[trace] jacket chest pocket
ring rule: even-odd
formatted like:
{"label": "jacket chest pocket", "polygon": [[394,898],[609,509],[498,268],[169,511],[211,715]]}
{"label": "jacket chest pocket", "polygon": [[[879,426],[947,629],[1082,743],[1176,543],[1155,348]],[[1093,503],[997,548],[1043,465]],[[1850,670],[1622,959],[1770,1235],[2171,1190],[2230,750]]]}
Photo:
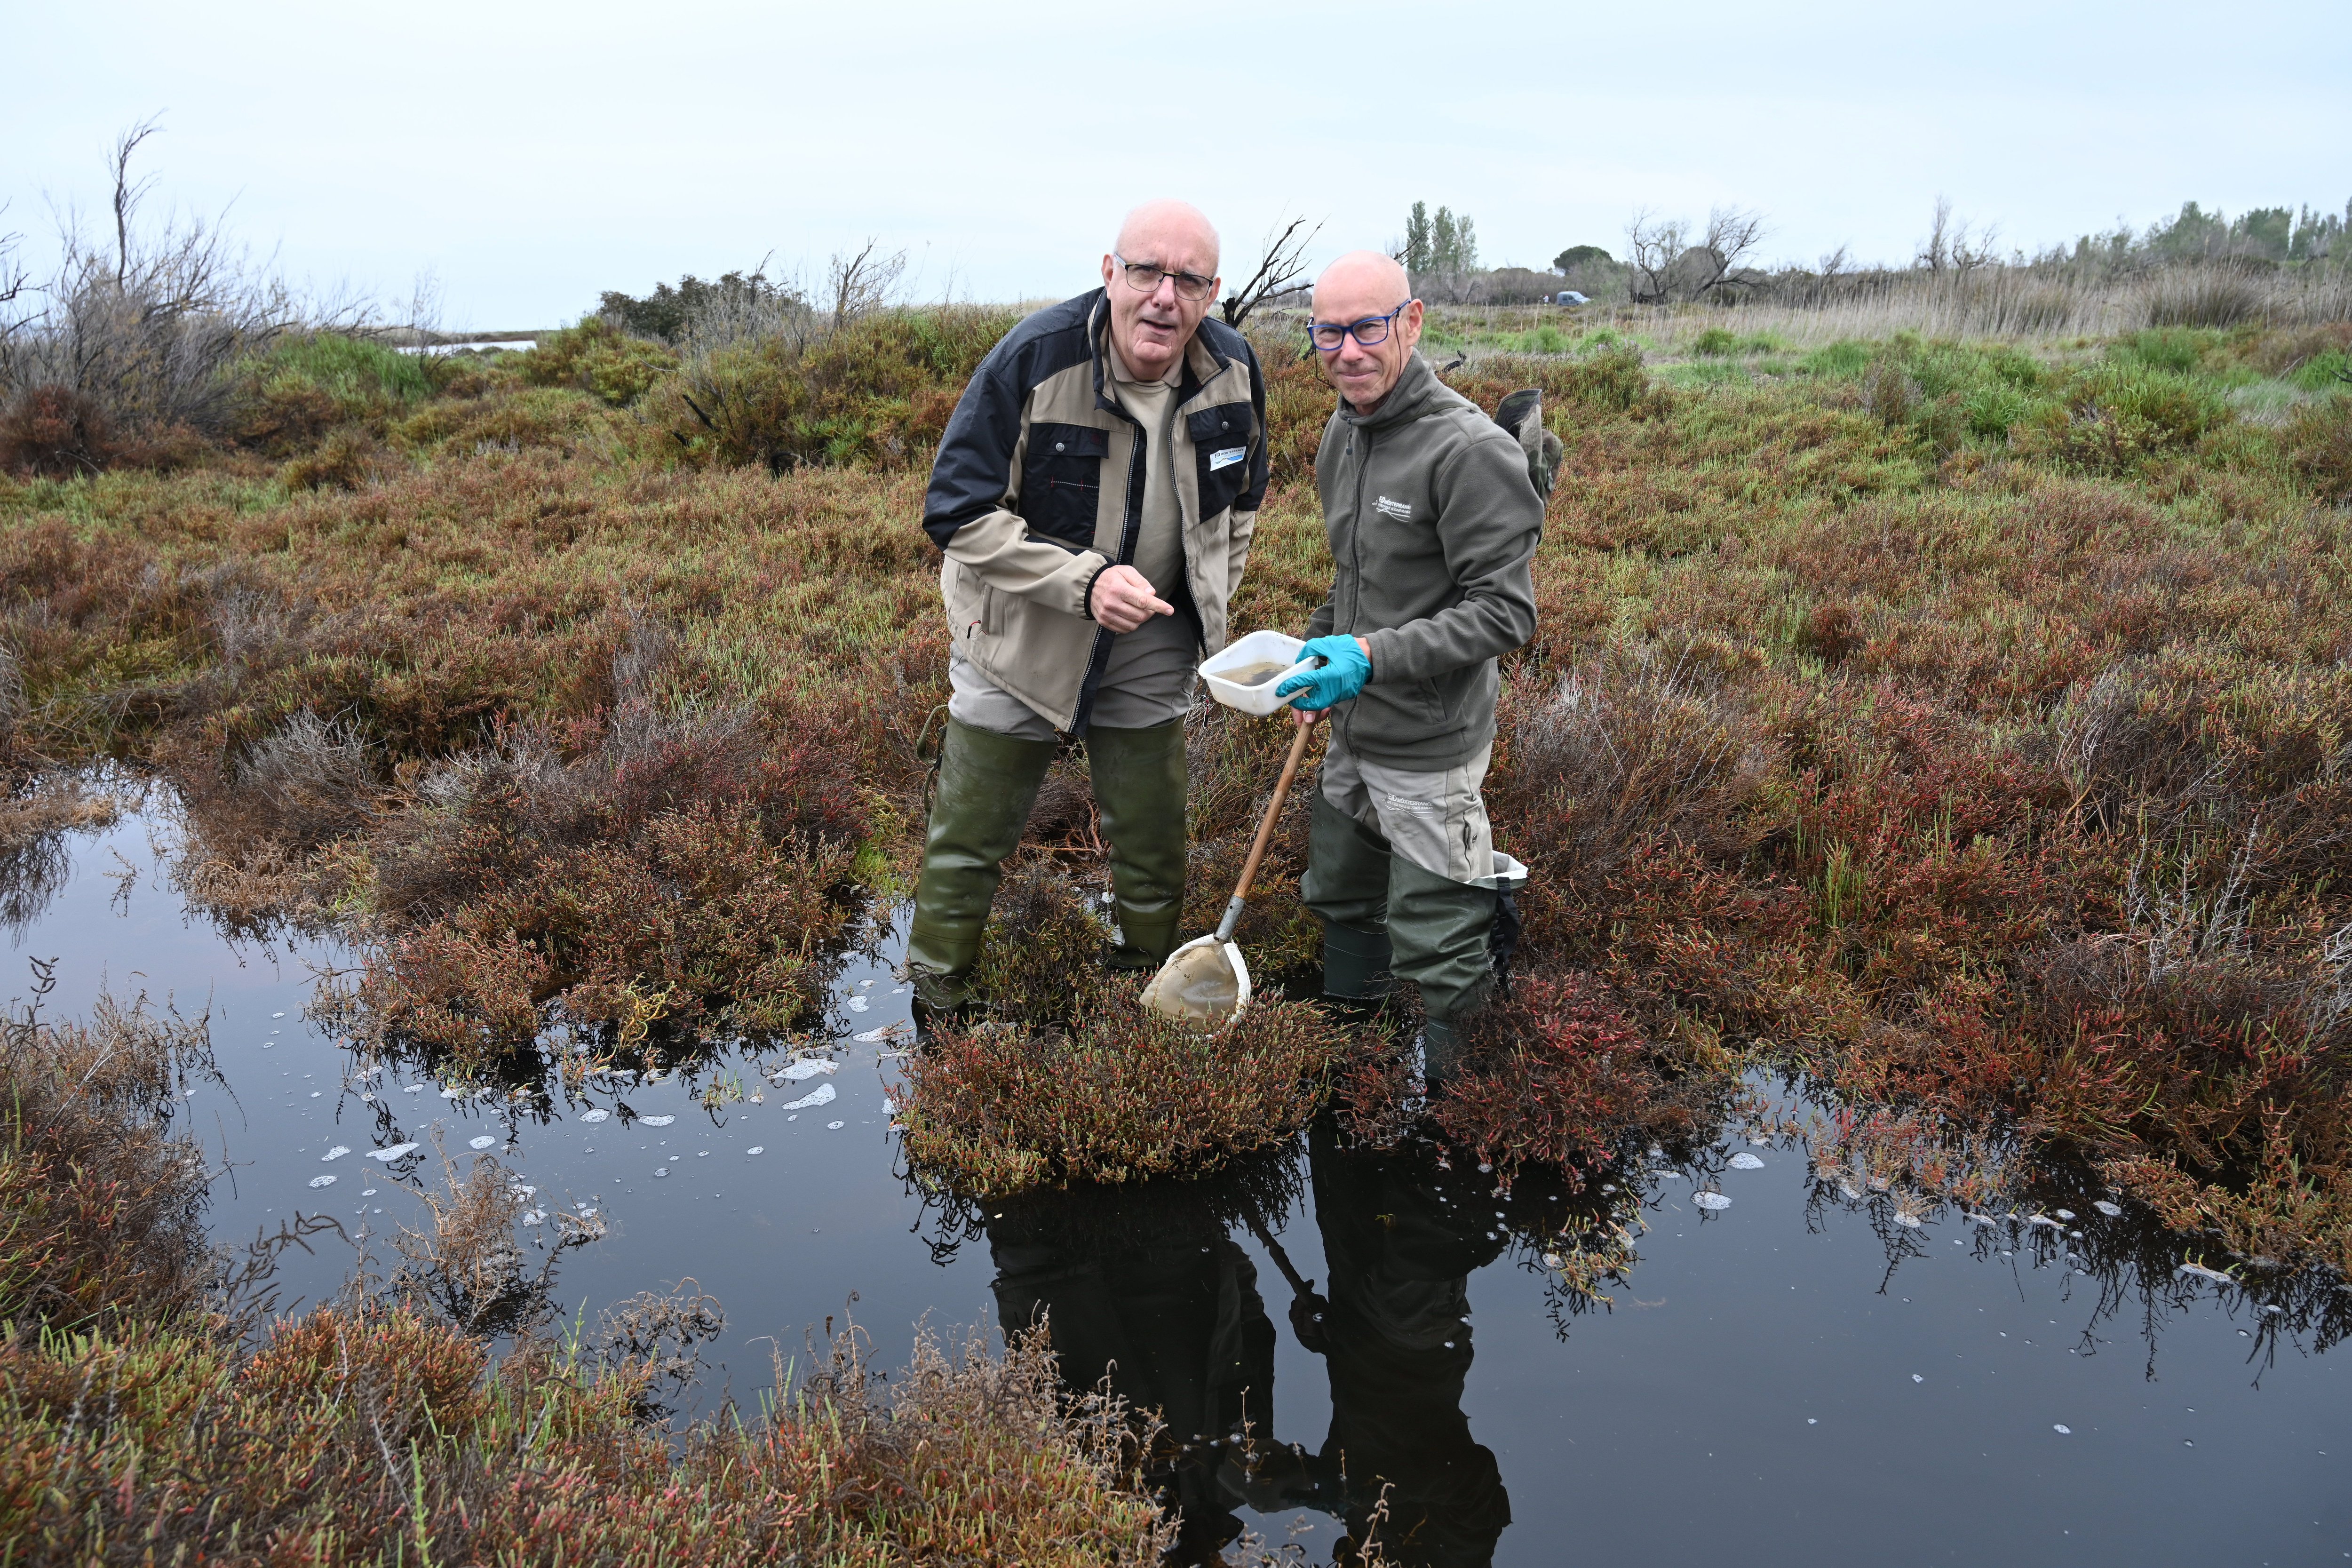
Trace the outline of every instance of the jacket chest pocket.
{"label": "jacket chest pocket", "polygon": [[1249,439],[1252,427],[1251,407],[1246,403],[1209,407],[1186,416],[1187,432],[1194,450],[1200,501],[1200,516],[1204,521],[1229,509],[1247,487],[1250,475]]}
{"label": "jacket chest pocket", "polygon": [[1108,431],[1076,425],[1035,423],[1029,429],[1021,489],[1021,514],[1032,531],[1081,549],[1090,547],[1095,538],[1103,464],[1108,449]]}

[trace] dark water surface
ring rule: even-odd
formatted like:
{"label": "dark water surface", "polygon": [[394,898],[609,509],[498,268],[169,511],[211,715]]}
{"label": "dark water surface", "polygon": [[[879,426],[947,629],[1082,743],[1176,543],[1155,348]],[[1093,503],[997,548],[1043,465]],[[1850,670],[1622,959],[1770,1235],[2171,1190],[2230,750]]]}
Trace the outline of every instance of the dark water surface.
{"label": "dark water surface", "polygon": [[[196,1089],[188,1123],[230,1172],[215,1187],[215,1234],[239,1242],[302,1211],[367,1227],[381,1268],[393,1226],[419,1222],[434,1131],[461,1162],[479,1136],[550,1205],[597,1207],[610,1233],[563,1258],[556,1289],[568,1315],[689,1278],[723,1302],[729,1319],[701,1397],[764,1388],[772,1343],[803,1357],[804,1331],[853,1313],[885,1366],[903,1361],[915,1329],[1018,1320],[1048,1306],[1066,1363],[1118,1360],[1124,1389],[1166,1407],[1177,1436],[1216,1437],[1246,1412],[1261,1441],[1253,1472],[1206,1442],[1168,1459],[1166,1481],[1213,1540],[1243,1524],[1320,1563],[1386,1481],[1405,1560],[1434,1563],[2310,1563],[2352,1560],[2352,1394],[2341,1353],[2318,1353],[2314,1296],[2270,1313],[2230,1286],[2170,1272],[2179,1249],[2085,1208],[2071,1229],[1975,1226],[1948,1208],[1914,1230],[1891,1223],[1886,1203],[1823,1202],[1800,1147],[1734,1142],[1650,1175],[1639,1261],[1609,1311],[1574,1312],[1531,1236],[1592,1202],[1526,1182],[1504,1199],[1475,1171],[1348,1153],[1320,1136],[1296,1160],[1182,1191],[1038,1198],[971,1215],[931,1205],[898,1173],[885,1095],[893,1039],[850,1039],[905,1021],[908,1001],[885,963],[851,963],[833,1008],[837,1073],[775,1086],[727,1061],[766,1101],[709,1111],[677,1080],[591,1091],[608,1120],[457,1098],[397,1067],[372,1081],[302,1016],[331,947],[234,944],[184,909],[163,878],[168,830],[133,816],[71,841],[72,876],[17,940],[16,957],[59,958],[53,1016],[82,1015],[103,985],[209,1014],[225,1085]],[[354,1254],[331,1237],[282,1267],[288,1300],[328,1296],[351,1274]],[[364,1152],[414,1139],[426,1149],[388,1170]],[[830,1084],[833,1101],[792,1112],[783,1104]],[[1703,1184],[1733,1200],[1714,1213],[1691,1203]],[[1315,1293],[1297,1313],[1283,1264]]]}

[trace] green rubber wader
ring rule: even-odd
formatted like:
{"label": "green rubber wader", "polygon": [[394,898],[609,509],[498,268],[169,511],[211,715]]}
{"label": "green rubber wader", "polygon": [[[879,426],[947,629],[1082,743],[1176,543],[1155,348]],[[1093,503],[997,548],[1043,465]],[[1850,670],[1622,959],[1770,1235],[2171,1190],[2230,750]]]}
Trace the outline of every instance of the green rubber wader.
{"label": "green rubber wader", "polygon": [[1091,725],[1086,736],[1092,790],[1110,851],[1111,878],[1122,942],[1109,958],[1116,969],[1157,969],[1176,947],[1182,910],[1187,858],[1186,798],[1188,779],[1183,721],[1139,729]]}
{"label": "green rubber wader", "polygon": [[929,1008],[942,1010],[961,1006],[1004,859],[1016,848],[1040,785],[1057,751],[1055,742],[1025,740],[969,726],[949,718],[906,956],[918,995]]}
{"label": "green rubber wader", "polygon": [[1336,975],[1370,960],[1373,933],[1381,933],[1390,951],[1387,967],[1395,977],[1412,980],[1420,987],[1425,1016],[1433,1021],[1458,1019],[1484,1001],[1494,982],[1489,941],[1498,897],[1493,890],[1455,882],[1391,853],[1384,837],[1339,809],[1318,792],[1315,799],[1308,870],[1301,886],[1306,903],[1326,924],[1326,994],[1344,996],[1332,984]]}

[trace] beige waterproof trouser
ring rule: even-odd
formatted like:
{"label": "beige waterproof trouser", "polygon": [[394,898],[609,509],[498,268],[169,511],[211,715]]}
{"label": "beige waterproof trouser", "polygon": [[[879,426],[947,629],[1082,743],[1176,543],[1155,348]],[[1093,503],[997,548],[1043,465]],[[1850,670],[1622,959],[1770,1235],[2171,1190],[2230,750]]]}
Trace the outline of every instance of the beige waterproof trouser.
{"label": "beige waterproof trouser", "polygon": [[1366,760],[1349,751],[1337,726],[1331,730],[1320,772],[1321,791],[1333,806],[1386,839],[1390,851],[1440,878],[1475,887],[1497,888],[1491,827],[1480,789],[1491,758],[1491,743],[1462,763],[1439,772],[1409,771]]}
{"label": "beige waterproof trouser", "polygon": [[[1188,616],[1158,616],[1133,632],[1118,636],[1097,690],[1090,722],[1115,729],[1149,729],[1185,716],[1195,682],[1198,633]],[[1024,740],[1053,741],[1056,734],[1054,724],[1020,700],[992,684],[959,649],[950,649],[950,716],[968,725]]]}

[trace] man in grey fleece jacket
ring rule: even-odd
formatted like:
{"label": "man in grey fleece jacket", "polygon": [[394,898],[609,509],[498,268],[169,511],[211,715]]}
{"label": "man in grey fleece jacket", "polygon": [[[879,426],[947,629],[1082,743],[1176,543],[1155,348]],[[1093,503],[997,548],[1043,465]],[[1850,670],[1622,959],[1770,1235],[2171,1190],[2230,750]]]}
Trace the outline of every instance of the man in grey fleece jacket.
{"label": "man in grey fleece jacket", "polygon": [[1336,571],[1331,595],[1310,619],[1308,650],[1328,662],[1282,686],[1301,725],[1334,719],[1315,803],[1304,900],[1325,925],[1325,994],[1367,1001],[1385,993],[1391,973],[1417,983],[1426,1014],[1424,1070],[1434,1086],[1455,1066],[1455,1023],[1485,1000],[1494,977],[1488,944],[1502,885],[1481,790],[1496,730],[1498,657],[1527,643],[1537,625],[1530,571],[1545,510],[1531,475],[1545,457],[1539,415],[1524,409],[1519,437],[1443,383],[1416,350],[1423,313],[1402,268],[1384,255],[1358,251],[1335,261],[1316,282],[1311,331],[1322,369],[1341,397],[1318,452],[1317,479]]}

